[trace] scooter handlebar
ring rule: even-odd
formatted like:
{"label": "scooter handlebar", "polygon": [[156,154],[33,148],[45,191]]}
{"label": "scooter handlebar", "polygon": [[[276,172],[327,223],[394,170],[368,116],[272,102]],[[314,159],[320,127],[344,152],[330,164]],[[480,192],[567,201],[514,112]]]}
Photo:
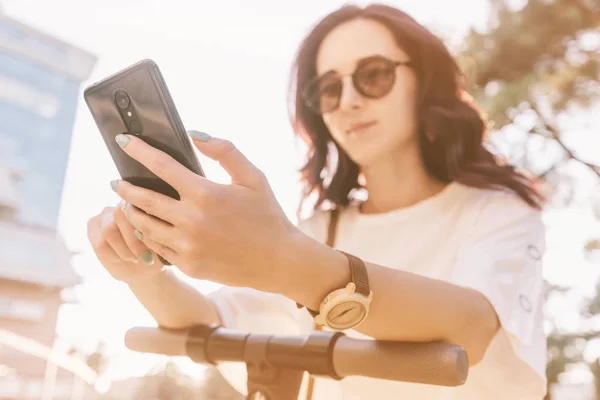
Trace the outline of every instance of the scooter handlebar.
{"label": "scooter handlebar", "polygon": [[[265,359],[274,366],[304,370],[319,375],[329,376],[338,379],[348,376],[362,376],[390,380],[446,386],[457,386],[465,383],[468,372],[468,361],[466,353],[462,347],[440,342],[420,343],[384,341],[365,339],[355,339],[339,333],[317,332],[307,336],[258,335],[219,327],[206,327],[202,329],[172,330],[144,327],[137,327],[129,330],[125,337],[125,345],[133,351],[159,354],[171,356],[186,356],[199,363],[216,364],[223,361],[248,361],[248,353],[247,344],[253,342],[264,342]],[[319,347],[326,350],[314,352]]]}

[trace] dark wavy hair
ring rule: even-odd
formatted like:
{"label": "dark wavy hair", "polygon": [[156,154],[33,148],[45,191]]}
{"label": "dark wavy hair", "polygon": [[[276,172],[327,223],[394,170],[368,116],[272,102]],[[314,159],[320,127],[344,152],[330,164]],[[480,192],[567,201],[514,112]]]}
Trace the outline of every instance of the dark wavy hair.
{"label": "dark wavy hair", "polygon": [[[316,58],[321,42],[337,26],[352,19],[365,18],[377,21],[387,27],[393,34],[397,43],[409,56],[413,62],[418,81],[418,132],[422,156],[426,168],[432,176],[443,182],[455,181],[473,187],[492,189],[507,189],[514,192],[530,205],[540,209],[544,200],[533,179],[500,160],[483,146],[486,130],[484,117],[464,89],[464,76],[458,65],[441,40],[404,12],[388,6],[375,4],[363,8],[351,5],[346,5],[323,18],[308,34],[299,47],[291,73],[290,95],[290,116],[295,132],[308,146],[307,162],[300,170],[304,190],[299,210],[310,195],[316,195],[314,209],[324,208],[324,203],[328,202],[334,207],[347,206],[352,200],[351,192],[355,189],[361,189],[359,168],[342,149],[337,146],[320,115],[310,110],[303,101],[302,88],[316,76]],[[334,172],[328,159],[332,144],[336,147],[338,157]]]}

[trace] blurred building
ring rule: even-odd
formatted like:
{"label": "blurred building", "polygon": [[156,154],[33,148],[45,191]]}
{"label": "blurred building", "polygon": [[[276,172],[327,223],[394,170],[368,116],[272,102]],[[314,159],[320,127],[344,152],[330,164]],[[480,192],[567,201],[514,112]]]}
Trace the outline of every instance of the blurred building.
{"label": "blurred building", "polygon": [[[88,53],[19,22],[4,14],[0,8],[0,399],[41,399],[45,384],[48,393],[49,381],[55,386],[56,399],[69,399],[74,375],[65,368],[55,368],[45,359],[54,342],[58,310],[63,301],[61,292],[79,281],[70,264],[71,254],[57,231],[57,223],[76,110],[82,82],[88,78],[96,62],[96,58]],[[61,356],[63,365],[71,363],[74,370],[79,367],[75,359]]]}

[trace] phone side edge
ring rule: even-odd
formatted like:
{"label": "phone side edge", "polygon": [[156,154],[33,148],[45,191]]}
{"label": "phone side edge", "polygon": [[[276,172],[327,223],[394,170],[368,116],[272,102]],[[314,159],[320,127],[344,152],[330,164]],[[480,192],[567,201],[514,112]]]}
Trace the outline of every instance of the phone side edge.
{"label": "phone side edge", "polygon": [[204,171],[200,163],[193,150],[192,144],[171,95],[165,80],[158,65],[151,60],[145,65],[149,68],[151,75],[154,79],[158,90],[165,105],[165,109],[175,128],[178,139],[191,156],[188,160],[189,164],[194,168],[193,172],[203,177],[206,177]]}

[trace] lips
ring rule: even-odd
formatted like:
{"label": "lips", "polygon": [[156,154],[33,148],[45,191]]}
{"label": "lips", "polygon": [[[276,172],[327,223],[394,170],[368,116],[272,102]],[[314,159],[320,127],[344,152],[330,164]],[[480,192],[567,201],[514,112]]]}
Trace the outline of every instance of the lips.
{"label": "lips", "polygon": [[349,134],[356,134],[361,132],[377,124],[377,122],[375,121],[370,121],[366,122],[362,122],[356,123],[352,125],[347,129],[346,133]]}

